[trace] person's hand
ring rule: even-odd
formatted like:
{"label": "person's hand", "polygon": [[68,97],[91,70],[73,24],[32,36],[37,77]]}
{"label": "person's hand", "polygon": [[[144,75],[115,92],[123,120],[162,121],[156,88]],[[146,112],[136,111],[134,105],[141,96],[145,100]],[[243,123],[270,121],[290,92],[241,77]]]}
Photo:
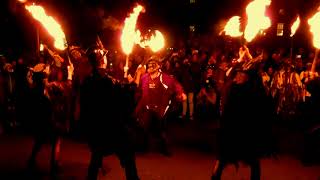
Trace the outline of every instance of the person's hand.
{"label": "person's hand", "polygon": [[74,72],[74,68],[73,64],[71,64],[67,66],[68,72],[68,80],[72,80],[72,77]]}
{"label": "person's hand", "polygon": [[131,75],[130,73],[127,78],[129,83],[133,82],[134,80],[134,79]]}
{"label": "person's hand", "polygon": [[240,47],[239,50],[239,60],[238,58],[237,62],[242,62],[243,61],[246,54],[246,49],[242,47]]}
{"label": "person's hand", "polygon": [[47,64],[43,72],[47,74],[48,76],[50,73],[50,65]]}
{"label": "person's hand", "polygon": [[245,51],[245,55],[251,60],[253,58],[250,52],[248,47],[245,45],[243,46]]}
{"label": "person's hand", "polygon": [[187,97],[185,93],[182,93],[181,97],[182,101],[186,101],[187,99]]}

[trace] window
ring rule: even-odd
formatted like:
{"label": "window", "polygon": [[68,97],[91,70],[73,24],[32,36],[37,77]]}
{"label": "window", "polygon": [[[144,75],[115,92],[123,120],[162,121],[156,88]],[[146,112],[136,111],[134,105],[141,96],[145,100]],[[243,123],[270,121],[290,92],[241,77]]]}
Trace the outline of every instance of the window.
{"label": "window", "polygon": [[282,23],[278,23],[277,26],[277,36],[283,36],[284,32],[284,24]]}

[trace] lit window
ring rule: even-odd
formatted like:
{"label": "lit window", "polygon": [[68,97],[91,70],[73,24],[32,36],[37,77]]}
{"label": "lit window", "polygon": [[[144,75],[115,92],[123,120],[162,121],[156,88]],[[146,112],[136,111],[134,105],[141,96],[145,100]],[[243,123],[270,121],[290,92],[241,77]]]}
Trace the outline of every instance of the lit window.
{"label": "lit window", "polygon": [[190,32],[195,32],[195,26],[194,25],[190,25],[189,28]]}
{"label": "lit window", "polygon": [[196,0],[190,0],[190,4],[195,4],[196,2]]}
{"label": "lit window", "polygon": [[284,24],[282,23],[278,23],[277,26],[277,36],[283,36],[284,32]]}

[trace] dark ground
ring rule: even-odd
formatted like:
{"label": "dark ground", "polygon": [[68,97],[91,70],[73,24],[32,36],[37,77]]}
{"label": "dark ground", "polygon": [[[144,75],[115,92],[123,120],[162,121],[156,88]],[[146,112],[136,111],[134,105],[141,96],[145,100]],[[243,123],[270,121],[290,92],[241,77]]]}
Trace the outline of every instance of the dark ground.
{"label": "dark ground", "polygon": [[[155,152],[137,155],[137,165],[139,174],[142,180],[209,180],[215,157],[215,130],[217,125],[214,123],[187,123],[183,125],[179,124],[172,124],[170,129],[173,147],[173,156],[169,158]],[[302,148],[302,138],[300,134],[288,130],[278,129],[279,148],[280,152],[276,158],[271,159],[262,159],[262,180],[320,180],[320,164],[304,165],[299,159]],[[0,135],[0,180],[33,179],[50,179],[49,172],[49,146],[46,146],[39,155],[38,160],[39,171],[37,175],[30,176],[25,170],[27,158],[31,151],[32,146],[31,137],[15,133],[8,135]],[[85,180],[90,154],[86,145],[69,137],[64,140],[62,144],[61,164],[62,164],[61,170],[57,178],[64,180]],[[108,173],[104,176],[100,173],[100,180],[120,180],[124,179],[124,174],[118,161],[115,156],[111,156],[104,159],[104,166]],[[237,171],[233,166],[228,166],[223,175],[223,180],[244,180],[249,179],[250,173],[249,168],[241,164]]]}

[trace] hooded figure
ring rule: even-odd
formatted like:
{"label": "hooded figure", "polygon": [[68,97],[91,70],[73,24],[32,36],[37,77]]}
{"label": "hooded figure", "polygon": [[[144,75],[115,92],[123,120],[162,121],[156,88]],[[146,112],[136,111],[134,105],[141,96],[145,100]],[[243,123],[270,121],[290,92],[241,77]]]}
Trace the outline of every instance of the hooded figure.
{"label": "hooded figure", "polygon": [[263,88],[261,78],[255,69],[244,70],[241,66],[234,68],[234,76],[226,83],[225,88],[223,110],[218,139],[219,147],[218,161],[216,163],[212,180],[220,180],[224,167],[228,164],[238,164],[238,162],[243,162],[247,164],[251,167],[251,180],[260,180],[260,166],[259,159],[265,155],[269,155],[270,151],[271,130],[269,122],[271,122],[272,108],[271,104]]}
{"label": "hooded figure", "polygon": [[55,125],[52,116],[52,103],[49,97],[46,92],[46,81],[47,75],[45,72],[46,66],[43,64],[38,64],[33,68],[32,77],[32,82],[31,93],[30,97],[29,104],[32,108],[29,116],[31,121],[30,124],[32,133],[34,136],[34,144],[31,155],[28,161],[28,167],[34,169],[36,164],[36,157],[45,143],[50,142],[52,148],[51,159],[51,173],[55,173],[58,167],[57,154],[59,151],[58,141],[58,137],[55,131]]}
{"label": "hooded figure", "polygon": [[113,154],[116,154],[120,161],[121,165],[125,170],[127,180],[139,180],[137,172],[134,153],[126,126],[124,119],[122,99],[126,95],[122,93],[121,86],[114,81],[106,72],[103,59],[99,51],[93,50],[88,52],[88,56],[92,69],[91,75],[85,79],[80,92],[80,106],[81,110],[80,119],[83,125],[83,129],[91,152],[91,158],[88,170],[88,180],[97,180],[99,170],[102,166],[103,157]]}

